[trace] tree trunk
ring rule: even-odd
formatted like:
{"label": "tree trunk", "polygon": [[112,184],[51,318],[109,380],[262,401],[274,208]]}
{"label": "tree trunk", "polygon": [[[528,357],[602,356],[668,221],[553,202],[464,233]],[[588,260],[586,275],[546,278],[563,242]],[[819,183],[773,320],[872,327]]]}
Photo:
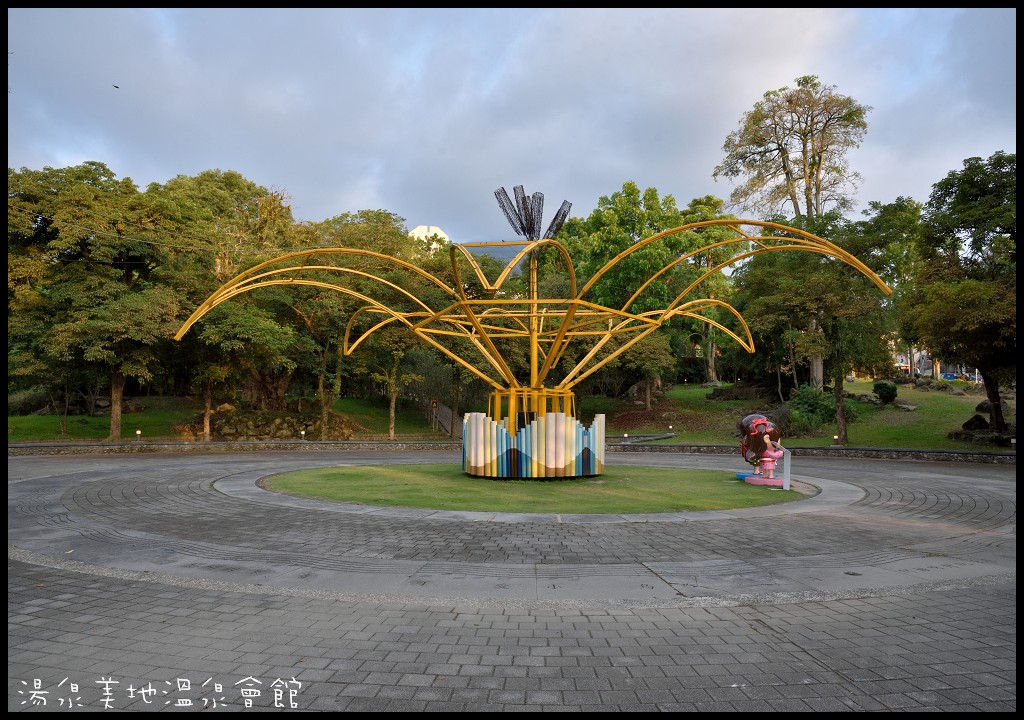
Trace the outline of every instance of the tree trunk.
{"label": "tree trunk", "polygon": [[[453,370],[452,396],[451,417],[449,429],[449,437],[454,438],[456,434],[456,423],[458,416],[458,408],[460,400],[461,388],[459,373],[458,369]],[[516,417],[513,414],[513,419]]]}
{"label": "tree trunk", "polygon": [[824,388],[823,358],[819,356],[810,359],[810,386],[818,391],[822,391]]}
{"label": "tree trunk", "polygon": [[935,380],[941,380],[941,364],[938,359],[932,358],[932,378]]}
{"label": "tree trunk", "polygon": [[112,442],[120,442],[122,435],[122,414],[123,392],[126,382],[125,376],[119,371],[112,372],[111,384],[110,430],[107,441]]}
{"label": "tree trunk", "polygon": [[333,398],[328,397],[326,385],[327,348],[320,356],[318,379],[318,394],[320,401],[321,421],[321,425],[323,429],[324,439],[327,439],[326,434],[328,426],[328,415],[330,407],[333,403]]}
{"label": "tree trunk", "polygon": [[[824,387],[824,370],[823,357],[819,355],[810,358],[810,375],[809,382],[811,387],[818,391],[822,391]],[[811,320],[810,329],[813,332],[821,332],[820,325],[816,320]]]}
{"label": "tree trunk", "polygon": [[706,365],[707,382],[715,382],[718,380],[717,373],[717,369],[715,357],[716,353],[716,344],[712,336],[707,344],[707,351],[705,355]]}
{"label": "tree trunk", "polygon": [[342,345],[340,343],[337,348],[334,377],[332,383],[332,394],[334,398],[340,398],[341,394],[342,370],[344,354]]}
{"label": "tree trunk", "polygon": [[286,410],[285,396],[291,379],[291,373],[286,371],[263,373],[253,368],[246,383],[245,396],[249,397],[253,411],[271,411],[280,412]]}
{"label": "tree trunk", "polygon": [[797,366],[795,354],[795,343],[789,341],[788,346],[790,365],[792,371],[793,385],[793,389],[797,391],[800,389],[797,371]]}
{"label": "tree trunk", "polygon": [[990,426],[995,432],[1002,433],[1007,431],[1008,427],[1002,412],[1002,404],[999,392],[999,386],[997,381],[991,380],[989,375],[983,369],[981,373],[986,392],[986,396],[989,402],[989,414]]}
{"label": "tree trunk", "polygon": [[396,410],[398,393],[397,382],[389,393],[389,430],[388,435],[390,440],[395,440]]}
{"label": "tree trunk", "polygon": [[387,385],[389,400],[389,439],[394,441],[397,409],[397,399],[400,392],[400,375],[401,355],[397,354],[393,354],[393,363]]}
{"label": "tree trunk", "polygon": [[207,382],[204,388],[203,397],[204,401],[203,422],[203,442],[210,442],[212,434],[211,429],[212,406],[213,402],[212,383]]}
{"label": "tree trunk", "polygon": [[842,446],[846,445],[848,441],[847,428],[847,419],[846,415],[843,388],[844,376],[841,372],[836,375],[834,382],[834,395],[836,411],[837,437],[838,436],[837,444]]}

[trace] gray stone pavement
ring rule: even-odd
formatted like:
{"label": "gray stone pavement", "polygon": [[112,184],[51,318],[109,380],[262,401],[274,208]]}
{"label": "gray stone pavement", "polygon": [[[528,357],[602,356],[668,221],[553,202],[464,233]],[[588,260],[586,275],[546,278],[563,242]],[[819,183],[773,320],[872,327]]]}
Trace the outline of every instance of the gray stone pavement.
{"label": "gray stone pavement", "polygon": [[[464,513],[335,505],[281,496],[258,488],[260,477],[306,467],[437,462],[459,464],[456,453],[323,452],[203,453],[8,456],[8,711],[532,711],[1016,711],[1015,465],[794,457],[793,481],[807,498],[785,505],[741,511],[618,516]],[[745,470],[737,457],[678,453],[612,453],[607,462],[689,469]]]}

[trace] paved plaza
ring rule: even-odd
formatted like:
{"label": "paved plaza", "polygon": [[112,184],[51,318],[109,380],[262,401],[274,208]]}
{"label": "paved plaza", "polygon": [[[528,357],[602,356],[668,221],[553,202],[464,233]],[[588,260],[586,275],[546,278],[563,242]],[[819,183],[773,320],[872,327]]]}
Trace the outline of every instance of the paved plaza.
{"label": "paved plaza", "polygon": [[[806,499],[779,506],[745,510],[617,516],[472,513],[338,505],[280,496],[257,486],[265,476],[302,468],[373,464],[448,463],[459,472],[458,453],[279,452],[8,455],[8,711],[703,711],[1016,711],[1016,464],[792,457],[793,482]],[[738,455],[609,453],[608,464],[656,465],[676,469],[746,470]]]}

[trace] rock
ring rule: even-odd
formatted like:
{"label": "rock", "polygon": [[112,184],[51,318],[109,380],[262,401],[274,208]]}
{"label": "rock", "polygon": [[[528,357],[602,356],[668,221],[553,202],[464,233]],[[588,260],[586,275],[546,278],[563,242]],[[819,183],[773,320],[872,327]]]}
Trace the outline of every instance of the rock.
{"label": "rock", "polygon": [[[976,406],[975,411],[980,414],[986,415],[990,415],[991,407],[991,402],[986,398]],[[1013,417],[1014,411],[1005,398],[1000,397],[1000,401],[1003,417],[1008,418]]]}
{"label": "rock", "polygon": [[963,429],[968,431],[985,430],[989,429],[989,423],[982,415],[976,414],[962,425]]}

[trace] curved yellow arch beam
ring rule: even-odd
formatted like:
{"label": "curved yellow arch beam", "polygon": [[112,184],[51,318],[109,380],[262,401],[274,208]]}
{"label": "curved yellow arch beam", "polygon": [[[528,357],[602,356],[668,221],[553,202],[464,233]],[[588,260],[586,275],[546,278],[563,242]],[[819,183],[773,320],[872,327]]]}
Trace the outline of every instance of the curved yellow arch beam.
{"label": "curved yellow arch beam", "polygon": [[[219,288],[197,308],[174,336],[175,340],[180,340],[189,329],[204,315],[225,300],[252,289],[274,285],[302,284],[313,285],[312,281],[297,280],[293,278],[263,282],[254,282],[260,278],[280,274],[311,270],[334,271],[358,274],[390,286],[400,291],[410,298],[419,302],[415,297],[392,283],[364,271],[336,266],[302,265],[275,269],[265,273],[259,272],[264,269],[296,258],[308,258],[318,255],[352,255],[373,258],[401,267],[427,280],[448,294],[455,294],[452,289],[430,273],[410,263],[372,251],[344,248],[321,248],[317,249],[289,253],[273,260],[263,262],[237,275]],[[335,287],[338,291],[346,292],[341,287]]]}
{"label": "curved yellow arch beam", "polygon": [[[732,219],[699,221],[658,233],[635,243],[606,263],[580,288],[567,250],[554,239],[454,245],[450,249],[453,286],[408,262],[372,251],[347,248],[323,248],[294,252],[259,264],[229,280],[201,304],[174,337],[179,340],[206,312],[244,292],[268,286],[306,285],[351,295],[366,304],[348,319],[342,347],[347,355],[384,326],[400,323],[421,339],[498,390],[523,388],[494,341],[522,340],[530,344],[530,397],[540,403],[547,392],[566,392],[654,332],[672,317],[686,316],[712,324],[752,353],[755,349],[749,327],[738,311],[726,302],[710,298],[686,299],[708,278],[728,266],[763,252],[794,251],[810,252],[839,259],[870,279],[886,295],[893,291],[861,261],[833,243],[802,230],[777,223]],[[673,235],[714,227],[728,228],[735,236],[717,240],[681,255],[648,276],[620,308],[610,308],[584,299],[611,269],[637,251]],[[737,243],[745,244],[743,251],[706,269],[663,309],[637,313],[630,310],[642,293],[675,267],[709,251]],[[377,261],[415,276],[440,290],[444,302],[431,301],[363,268],[315,263],[318,256]],[[537,249],[554,247],[566,265],[570,289],[567,298],[538,298]],[[380,299],[340,284],[300,277],[305,272],[352,274],[379,285],[411,311],[395,309]],[[494,282],[488,279],[469,249],[511,245],[523,245]],[[590,339],[594,344],[554,388],[545,389],[544,383],[575,339]],[[529,260],[528,297],[495,297],[516,267],[525,259]],[[490,297],[469,298],[460,267],[460,254]],[[707,309],[724,308],[735,321],[738,331],[707,315]],[[357,333],[356,320],[372,315],[381,316]],[[615,337],[627,338],[608,352],[610,343]],[[478,354],[476,362],[464,356],[462,350]],[[463,343],[461,350],[452,344],[455,339]],[[484,371],[483,365],[489,366],[494,376]]]}

